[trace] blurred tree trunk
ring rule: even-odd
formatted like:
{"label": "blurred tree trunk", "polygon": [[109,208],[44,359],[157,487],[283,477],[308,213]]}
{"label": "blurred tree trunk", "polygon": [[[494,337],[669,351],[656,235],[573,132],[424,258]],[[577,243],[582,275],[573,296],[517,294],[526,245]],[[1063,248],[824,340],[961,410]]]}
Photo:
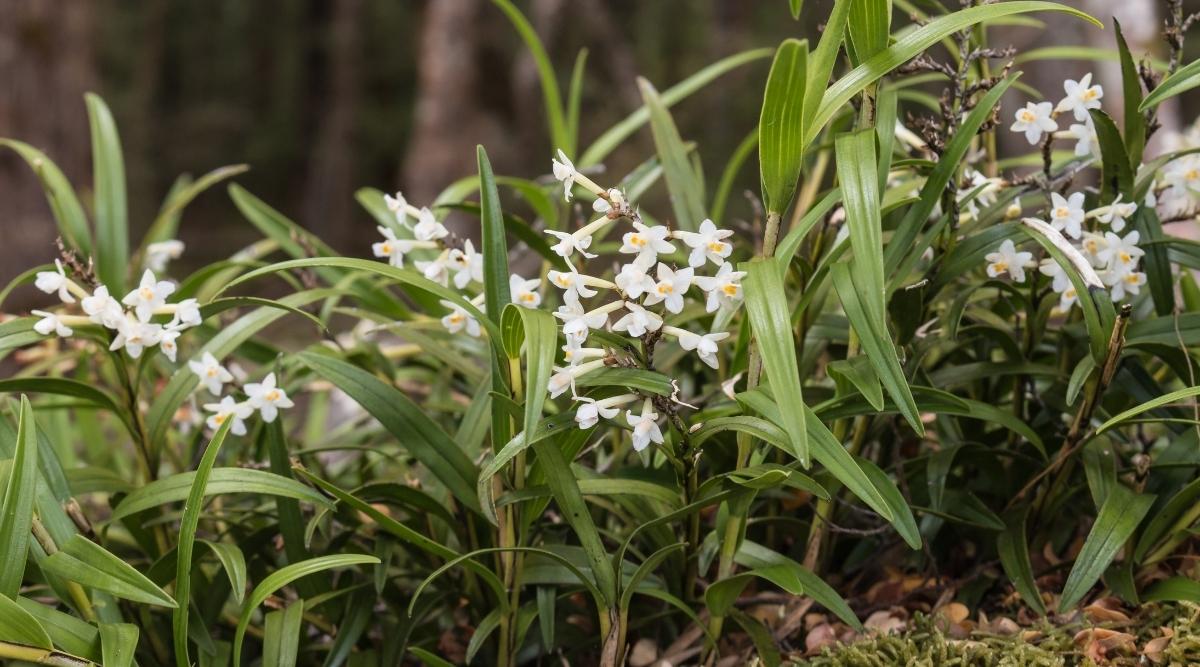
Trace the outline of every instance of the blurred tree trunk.
{"label": "blurred tree trunk", "polygon": [[[80,190],[90,190],[90,154],[87,119],[82,94],[94,85],[95,73],[93,42],[94,4],[87,2],[73,4],[69,12],[56,0],[0,0],[0,81],[4,82],[4,92],[0,97],[0,136],[18,139],[43,150]],[[56,254],[53,244],[57,231],[38,179],[24,162],[9,150],[0,154],[0,228],[5,242],[0,246],[0,283],[4,283],[36,262],[50,261]]]}
{"label": "blurred tree trunk", "polygon": [[491,7],[476,0],[432,0],[426,4],[420,36],[417,100],[409,146],[404,160],[402,185],[407,198],[417,206],[429,203],[438,192],[455,179],[476,172],[475,143],[486,143],[493,163],[502,149],[487,141],[489,119],[480,101],[481,78],[478,63],[480,37],[478,19],[481,9]]}
{"label": "blurred tree trunk", "polygon": [[324,97],[318,117],[318,131],[310,161],[301,217],[307,227],[335,247],[342,248],[351,237],[349,222],[354,205],[353,194],[355,187],[355,133],[360,91],[359,80],[359,41],[362,0],[336,0],[332,5],[332,16],[329,24],[326,50],[328,66]]}

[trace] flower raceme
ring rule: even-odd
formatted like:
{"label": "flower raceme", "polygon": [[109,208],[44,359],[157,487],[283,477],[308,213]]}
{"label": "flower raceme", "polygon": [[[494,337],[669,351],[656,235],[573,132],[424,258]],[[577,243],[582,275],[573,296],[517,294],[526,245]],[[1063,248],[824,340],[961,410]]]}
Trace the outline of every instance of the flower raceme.
{"label": "flower raceme", "polygon": [[[603,420],[632,429],[636,450],[664,440],[656,421],[660,416],[649,403],[634,420],[620,418],[619,406],[646,396],[637,394],[602,397],[580,396],[575,387],[579,378],[612,365],[632,362],[608,346],[589,345],[595,331],[607,331],[631,338],[630,349],[638,342],[652,346],[661,340],[674,343],[712,369],[720,369],[719,343],[730,336],[726,331],[692,332],[679,325],[697,318],[687,307],[692,302],[710,314],[731,313],[742,303],[741,279],[745,276],[728,261],[735,249],[730,240],[734,232],[721,229],[711,220],[698,221],[694,232],[646,222],[621,190],[603,187],[580,172],[561,149],[551,162],[553,177],[561,183],[567,201],[580,189],[595,196],[591,208],[599,216],[575,230],[545,229],[552,251],[566,267],[544,270],[544,279],[510,275],[509,288],[512,302],[526,308],[551,307],[564,339],[563,358],[548,382],[547,390],[553,399],[568,392],[577,403],[576,421],[581,428],[590,428]],[[483,311],[483,257],[470,240],[460,240],[437,223],[429,209],[416,209],[399,192],[384,199],[397,224],[379,227],[382,240],[371,245],[375,257],[401,268],[407,255],[420,253],[412,265],[426,277],[462,293],[464,299]],[[440,321],[450,335],[482,336],[482,329],[475,317],[459,303],[442,300],[447,312]],[[620,241],[602,246],[612,254],[601,261],[597,239],[610,235]],[[437,234],[419,231],[421,225]]]}

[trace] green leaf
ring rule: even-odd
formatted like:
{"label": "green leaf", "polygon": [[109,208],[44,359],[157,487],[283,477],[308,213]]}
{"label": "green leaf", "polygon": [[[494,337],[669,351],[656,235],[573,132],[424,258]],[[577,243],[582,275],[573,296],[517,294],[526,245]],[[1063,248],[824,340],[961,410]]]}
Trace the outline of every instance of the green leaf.
{"label": "green leaf", "polygon": [[776,249],[775,256],[781,268],[786,267],[791,263],[804,238],[818,222],[822,221],[825,215],[836,205],[841,202],[841,190],[836,188],[830,191],[811,207],[797,223],[787,233],[779,243]]}
{"label": "green leaf", "polygon": [[779,667],[782,663],[780,651],[770,630],[757,619],[739,610],[733,610],[730,616],[743,630],[751,640],[760,663],[765,667]]}
{"label": "green leaf", "polygon": [[1146,137],[1145,117],[1140,108],[1143,96],[1139,71],[1126,42],[1120,23],[1114,18],[1115,37],[1121,66],[1124,133],[1125,146],[1131,165],[1141,165]]}
{"label": "green leaf", "polygon": [[[659,98],[662,105],[667,109],[701,89],[721,75],[748,63],[773,56],[774,48],[760,48],[746,51],[729,56],[709,65],[661,93]],[[592,166],[600,162],[650,119],[650,113],[647,106],[642,106],[603,134],[585,150],[581,158],[576,161],[579,167]]]}
{"label": "green leaf", "polygon": [[[943,153],[923,185],[917,200],[906,212],[884,251],[885,269],[889,275],[895,272],[906,255],[923,253],[925,249],[914,246],[919,233],[940,201],[948,183],[957,173],[976,135],[1004,93],[1020,77],[1019,72],[1000,81],[979,100],[947,144]],[[896,275],[893,280],[901,280],[905,277]]]}
{"label": "green leaf", "polygon": [[808,50],[806,42],[790,38],[781,43],[777,51],[768,77],[760,114],[758,136],[763,203],[768,213],[781,214],[786,211],[793,197],[803,164],[804,153],[803,138],[803,114],[808,67]]}
{"label": "green leaf", "polygon": [[129,237],[124,164],[118,132],[110,110],[100,97],[88,92],[85,96],[92,141],[95,207],[96,257],[98,278],[115,295],[123,295],[126,291],[126,281],[129,269]]}
{"label": "green leaf", "polygon": [[0,138],[0,146],[10,148],[21,156],[34,172],[40,181],[59,231],[67,245],[78,250],[82,255],[89,256],[92,252],[91,234],[86,216],[73,188],[57,165],[40,151],[25,143],[16,140]]}
{"label": "green leaf", "polygon": [[892,6],[891,0],[860,0],[851,3],[847,25],[849,36],[847,43],[852,62],[857,65],[873,56],[887,47],[890,34]]}
{"label": "green leaf", "polygon": [[178,667],[189,667],[188,625],[191,597],[191,578],[193,550],[207,486],[219,451],[233,423],[233,419],[227,419],[219,427],[207,446],[197,467],[184,509],[178,532],[175,595],[177,606],[173,613],[172,620],[174,651]]}
{"label": "green leaf", "polygon": [[[757,130],[749,132],[734,151],[727,162],[712,198],[709,210],[710,217],[719,225],[725,222],[725,211],[728,200],[737,178],[746,161],[758,145],[758,135]],[[0,304],[4,300],[0,298]]]}
{"label": "green leaf", "polygon": [[295,355],[298,360],[345,392],[377,420],[395,437],[400,445],[430,470],[463,505],[476,511],[481,508],[474,487],[477,471],[473,463],[451,438],[416,404],[402,392],[370,373],[346,362],[326,354],[306,351]]}
{"label": "green leaf", "polygon": [[840,134],[835,140],[835,156],[839,181],[841,185],[853,257],[850,261],[855,285],[860,288],[860,301],[867,307],[869,316],[883,322],[885,315],[885,299],[882,231],[874,129],[868,128],[857,132]]}
{"label": "green leaf", "polygon": [[1087,261],[1061,234],[1042,221],[1026,217],[1022,222],[1022,229],[1043,247],[1068,276],[1079,297],[1078,302],[1083,313],[1093,359],[1099,364],[1103,363],[1111,330],[1102,320],[1099,309],[1100,304],[1105,304],[1111,312],[1111,300],[1099,277]]}
{"label": "green leaf", "polygon": [[253,613],[266,599],[280,589],[301,578],[326,570],[351,567],[357,565],[379,565],[379,559],[372,556],[353,554],[339,554],[315,558],[289,565],[270,574],[254,588],[240,615],[235,633],[233,651],[235,667],[239,667],[245,633]]}
{"label": "green leaf", "polygon": [[[493,321],[498,321],[498,315],[512,301],[509,289],[508,251],[499,195],[490,162],[483,146],[477,146],[477,156],[480,184],[483,262],[484,266],[484,285],[486,312],[492,314]],[[507,4],[507,0],[494,0],[503,6]]]}
{"label": "green leaf", "polygon": [[641,582],[649,575],[670,555],[686,547],[686,543],[681,542],[667,545],[654,552],[641,563],[623,587],[618,607],[623,612],[627,612],[633,596]]}
{"label": "green leaf", "polygon": [[49,650],[53,649],[51,638],[39,622],[12,599],[5,595],[0,595],[0,641],[12,642]]}
{"label": "green leaf", "polygon": [[801,384],[791,323],[791,317],[781,273],[775,260],[759,259],[741,265],[740,269],[747,272],[743,282],[746,306],[755,341],[761,352],[763,369],[766,373],[779,408],[783,426],[793,447],[793,453],[805,468],[809,465],[808,437],[804,419]]}
{"label": "green leaf", "polygon": [[1093,108],[1090,112],[1102,157],[1102,188],[1100,197],[1102,202],[1111,202],[1119,193],[1127,198],[1132,197],[1134,182],[1133,170],[1121,136],[1110,116],[1101,110]]}
{"label": "green leaf", "polygon": [[5,554],[0,560],[0,595],[15,600],[20,589],[26,564],[38,479],[38,448],[33,410],[27,398],[22,395],[16,442],[16,447],[0,507],[0,553]]}
{"label": "green leaf", "polygon": [[666,106],[653,86],[648,80],[639,77],[638,84],[644,104],[649,111],[650,123],[657,152],[663,168],[677,228],[687,231],[694,231],[706,216],[704,207],[702,186],[693,167],[683,142]]}
{"label": "green leaf", "polygon": [[1129,419],[1150,410],[1177,402],[1200,394],[1200,385],[1183,389],[1157,397],[1120,413],[1100,425],[1096,430],[1097,435],[1101,434],[1108,430]]}
{"label": "green leaf", "polygon": [[[1053,11],[1064,12],[1086,20],[1098,26],[1102,25],[1087,14],[1063,4],[1032,0],[1017,0],[967,8],[947,15],[937,17],[898,38],[887,48],[853,69],[826,90],[812,122],[807,124],[806,143],[810,143],[833,116],[845,109],[852,98],[872,83],[913,58],[944,38],[978,23],[1035,11]],[[820,79],[819,83],[823,88],[825,81]]]}
{"label": "green leaf", "polygon": [[789,0],[789,9],[791,13],[793,19],[798,20],[803,6],[803,0]]}
{"label": "green leaf", "polygon": [[1153,504],[1155,496],[1150,494],[1136,494],[1121,484],[1113,486],[1100,509],[1095,522],[1072,568],[1064,587],[1058,607],[1059,613],[1064,613],[1076,605],[1100,577],[1120,549],[1134,532],[1137,526]]}
{"label": "green leaf", "polygon": [[1200,602],[1200,582],[1181,576],[1176,576],[1158,581],[1149,587],[1142,596],[1143,602],[1180,601],[1191,602],[1195,603]]}
{"label": "green leaf", "polygon": [[897,406],[901,414],[917,434],[924,434],[924,427],[921,422],[919,412],[900,363],[896,349],[887,328],[882,311],[875,312],[860,300],[860,295],[869,288],[862,287],[847,262],[837,262],[831,266],[831,276],[844,310],[859,338],[862,347],[871,362],[882,385]]}
{"label": "green leaf", "polygon": [[244,553],[235,545],[227,543],[198,539],[196,542],[207,546],[221,564],[229,579],[233,595],[236,602],[241,603],[244,597],[247,579],[247,570]]}
{"label": "green leaf", "polygon": [[103,662],[104,667],[129,667],[134,664],[135,653],[139,637],[139,629],[136,625],[124,623],[100,623],[99,630],[101,639]]}
{"label": "green leaf", "polygon": [[285,609],[266,613],[264,620],[263,659],[261,664],[282,667],[292,667],[297,663],[300,634],[303,621],[304,600],[300,600],[289,605]]}
{"label": "green leaf", "polygon": [[887,474],[870,460],[862,457],[855,456],[854,458],[858,465],[864,472],[870,481],[872,486],[881,494],[895,519],[891,522],[906,543],[910,548],[917,550],[921,548],[921,536],[910,508],[899,489]]}
{"label": "green leaf", "polygon": [[836,0],[819,41],[810,59],[807,88],[812,94],[806,96],[804,107],[804,137],[801,145],[804,150],[812,143],[820,132],[826,121],[817,122],[817,117],[825,99],[829,96],[830,80],[845,35],[846,25],[852,4],[860,0]]}
{"label": "green leaf", "polygon": [[1144,112],[1160,104],[1164,101],[1200,85],[1200,60],[1196,60],[1185,65],[1162,81],[1155,89],[1148,94],[1138,107],[1139,111]]}
{"label": "green leaf", "polygon": [[568,132],[560,90],[550,58],[535,31],[524,15],[508,0],[492,0],[503,11],[524,42],[536,65],[542,90],[544,107],[550,131],[550,138],[555,147],[563,149],[569,157],[573,156],[572,142]]}
{"label": "green leaf", "polygon": [[[734,560],[743,566],[760,570],[770,567],[775,576],[773,582],[788,590],[798,587],[806,594],[853,628],[861,630],[862,626],[848,605],[838,593],[815,574],[790,558],[749,540],[745,540],[741,544]],[[781,582],[788,583],[785,587]]]}
{"label": "green leaf", "polygon": [[177,606],[175,600],[134,567],[82,535],[74,535],[64,544],[59,546],[61,550],[48,557],[42,564],[42,569],[87,587],[110,593],[115,596],[141,603],[173,608]]}
{"label": "green leaf", "polygon": [[55,645],[72,654],[94,660],[101,660],[100,636],[96,627],[80,619],[24,597],[20,597],[15,600],[20,607],[38,621],[49,635]]}
{"label": "green leaf", "polygon": [[1000,553],[1000,564],[1016,590],[1027,605],[1040,615],[1045,615],[1047,611],[1037,584],[1033,577],[1033,567],[1030,563],[1030,549],[1025,540],[1025,518],[1028,512],[1028,507],[1008,513],[1002,534],[996,536],[996,551]]}
{"label": "green leaf", "polygon": [[[328,508],[331,504],[324,496],[295,481],[266,471],[246,468],[220,467],[213,470],[205,490],[205,496],[222,495],[232,493],[246,493],[291,498]],[[114,522],[137,513],[168,503],[182,501],[189,496],[196,473],[190,471],[177,474],[149,483],[126,496],[114,510],[110,521]]]}

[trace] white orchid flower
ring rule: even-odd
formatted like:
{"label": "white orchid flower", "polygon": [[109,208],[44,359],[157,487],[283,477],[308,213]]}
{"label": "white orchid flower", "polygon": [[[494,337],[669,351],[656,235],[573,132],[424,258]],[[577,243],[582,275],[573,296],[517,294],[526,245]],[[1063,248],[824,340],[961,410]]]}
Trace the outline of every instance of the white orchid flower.
{"label": "white orchid flower", "polygon": [[741,301],[742,295],[740,280],[745,276],[745,272],[735,271],[732,263],[724,263],[713,277],[698,276],[693,280],[699,288],[707,294],[706,311],[711,313],[716,311],[722,304],[734,308]]}
{"label": "white orchid flower", "polygon": [[1017,252],[1012,239],[1006,239],[995,252],[987,254],[985,258],[988,263],[986,271],[988,276],[994,278],[1004,273],[1008,273],[1015,282],[1025,282],[1025,269],[1033,266],[1032,253],[1023,251]]}
{"label": "white orchid flower", "polygon": [[619,411],[618,406],[637,399],[634,394],[623,394],[599,400],[580,397],[581,404],[576,410],[574,418],[580,429],[587,429],[596,425],[600,418],[609,419],[615,418]]}
{"label": "white orchid flower", "polygon": [[636,451],[643,451],[651,442],[661,444],[665,441],[657,422],[658,414],[653,412],[651,402],[648,397],[644,402],[641,414],[636,416],[632,411],[626,410],[626,421],[633,429],[632,444]]}
{"label": "white orchid flower", "polygon": [[73,329],[65,324],[61,316],[47,311],[37,310],[32,310],[30,313],[41,318],[33,327],[36,332],[42,335],[49,335],[53,333],[63,338],[70,337],[73,333]]}
{"label": "white orchid flower", "polygon": [[66,275],[61,261],[56,258],[55,263],[56,271],[41,271],[36,274],[35,281],[36,288],[48,294],[57,292],[59,299],[64,303],[74,303],[75,299],[71,292],[78,290],[82,292]]}
{"label": "white orchid flower", "polygon": [[581,343],[587,339],[590,330],[604,327],[607,323],[609,313],[624,307],[624,302],[616,301],[586,312],[583,307],[577,300],[560,306],[553,315],[563,322],[563,332],[569,340],[573,340]]}
{"label": "white orchid flower", "polygon": [[651,227],[638,222],[633,222],[635,231],[625,233],[622,238],[623,244],[618,251],[624,254],[635,254],[638,258],[652,265],[657,259],[659,254],[668,254],[674,252],[675,248],[667,239],[671,232],[666,226],[657,226]]}
{"label": "white orchid flower", "polygon": [[1055,113],[1073,112],[1074,118],[1079,122],[1090,121],[1089,109],[1098,109],[1102,106],[1100,101],[1103,96],[1103,88],[1099,85],[1091,85],[1092,74],[1088,72],[1078,81],[1067,79],[1063,84],[1066,97],[1061,100],[1055,109]]}
{"label": "white orchid flower", "polygon": [[541,280],[537,278],[529,279],[528,280],[517,274],[512,274],[510,277],[510,282],[509,286],[512,303],[528,308],[537,308],[541,303],[541,296],[539,291],[541,284]]}
{"label": "white orchid flower", "polygon": [[441,318],[442,325],[452,334],[465,330],[470,337],[479,337],[481,333],[480,325],[477,319],[471,314],[459,305],[446,300],[441,300],[440,303],[452,311]]}
{"label": "white orchid flower", "polygon": [[717,343],[731,336],[728,332],[716,332],[702,335],[693,333],[673,326],[663,326],[663,332],[676,337],[681,347],[687,351],[696,351],[702,362],[714,369],[719,369],[719,360],[717,356],[718,348]]}
{"label": "white orchid flower", "polygon": [[603,358],[581,364],[564,367],[554,367],[554,373],[548,383],[547,389],[551,398],[556,398],[570,388],[574,398],[577,393],[575,389],[576,380],[584,374],[606,367],[606,362]]}
{"label": "white orchid flower", "polygon": [[1043,133],[1052,133],[1058,129],[1058,124],[1051,118],[1052,106],[1050,102],[1033,103],[1029,102],[1025,107],[1016,111],[1015,116],[1015,121],[1009,129],[1014,132],[1022,132],[1031,146],[1039,143]]}
{"label": "white orchid flower", "polygon": [[481,253],[476,252],[472,242],[468,239],[461,250],[456,248],[449,251],[447,258],[448,267],[453,271],[453,282],[456,288],[460,290],[465,289],[472,280],[483,283],[483,257]]}
{"label": "white orchid flower", "polygon": [[707,260],[719,266],[724,264],[732,251],[732,245],[724,240],[734,233],[730,230],[718,229],[711,219],[705,219],[700,226],[698,232],[676,231],[673,236],[681,239],[692,251],[689,256],[689,266],[696,268],[703,266]]}
{"label": "white orchid flower", "polygon": [[221,396],[223,384],[233,382],[234,377],[210,352],[206,351],[199,361],[194,360],[188,361],[188,366],[208,392],[216,396]]}
{"label": "white orchid flower", "polygon": [[1073,239],[1079,239],[1082,233],[1082,224],[1086,215],[1083,208],[1085,195],[1081,192],[1077,192],[1064,197],[1056,192],[1051,192],[1052,205],[1050,212],[1050,226]]}
{"label": "white orchid flower", "polygon": [[155,310],[164,305],[166,300],[175,290],[175,285],[168,281],[159,281],[151,270],[147,269],[142,276],[139,286],[125,296],[122,301],[123,304],[133,308],[138,318],[144,322],[149,320],[153,315]]}
{"label": "white orchid flower", "polygon": [[649,306],[662,302],[671,313],[678,313],[682,311],[684,303],[684,295],[690,287],[694,277],[694,269],[690,267],[678,271],[674,271],[664,263],[659,263],[657,270],[658,281],[653,289],[647,293],[644,303]]}
{"label": "white orchid flower", "polygon": [[231,434],[240,436],[245,435],[247,431],[244,421],[252,415],[255,410],[246,402],[236,402],[231,396],[224,396],[219,403],[210,403],[203,406],[205,410],[214,413],[207,418],[206,423],[209,428],[215,430],[219,428],[229,419],[233,420],[230,429]]}
{"label": "white orchid flower", "polygon": [[144,267],[158,273],[163,272],[170,261],[180,258],[185,249],[185,244],[181,241],[173,239],[149,244],[146,248],[146,252],[144,260]]}
{"label": "white orchid flower", "polygon": [[662,317],[633,302],[625,301],[625,307],[629,310],[613,326],[613,330],[626,332],[629,336],[640,337],[650,331],[656,331],[662,327],[663,323]]}
{"label": "white orchid flower", "polygon": [[445,238],[449,233],[447,229],[436,219],[432,211],[428,207],[424,207],[419,210],[417,223],[413,228],[414,237],[419,241],[433,241]]}
{"label": "white orchid flower", "polygon": [[95,290],[92,295],[82,298],[80,302],[81,308],[90,318],[94,322],[110,329],[117,329],[124,321],[125,313],[120,303],[110,295],[106,286],[100,285]]}
{"label": "white orchid flower", "polygon": [[261,383],[247,383],[243,388],[248,398],[247,402],[250,407],[259,411],[264,421],[270,423],[276,419],[279,409],[293,407],[294,403],[289,399],[285,391],[277,386],[275,372],[267,374]]}

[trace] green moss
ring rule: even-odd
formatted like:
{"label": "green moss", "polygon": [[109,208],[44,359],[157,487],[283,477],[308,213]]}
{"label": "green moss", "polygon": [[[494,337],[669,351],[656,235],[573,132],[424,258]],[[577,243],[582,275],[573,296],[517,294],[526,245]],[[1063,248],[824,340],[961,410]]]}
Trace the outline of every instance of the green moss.
{"label": "green moss", "polygon": [[[898,665],[909,667],[1090,667],[1094,665],[1074,644],[1074,635],[1089,625],[1079,623],[1056,627],[1047,623],[1031,629],[1041,632],[1036,642],[1025,642],[1018,636],[1002,636],[974,633],[967,639],[957,640],[945,636],[928,617],[916,615],[909,631],[826,648],[818,657],[794,661],[791,665],[813,667],[890,667]],[[1150,639],[1163,636],[1162,627],[1172,628],[1174,636],[1163,653],[1163,665],[1200,665],[1200,605],[1186,603],[1145,605],[1134,618],[1135,627],[1112,628],[1136,635],[1139,654],[1115,658],[1106,664],[1119,667],[1154,663],[1141,661],[1140,651]]]}

